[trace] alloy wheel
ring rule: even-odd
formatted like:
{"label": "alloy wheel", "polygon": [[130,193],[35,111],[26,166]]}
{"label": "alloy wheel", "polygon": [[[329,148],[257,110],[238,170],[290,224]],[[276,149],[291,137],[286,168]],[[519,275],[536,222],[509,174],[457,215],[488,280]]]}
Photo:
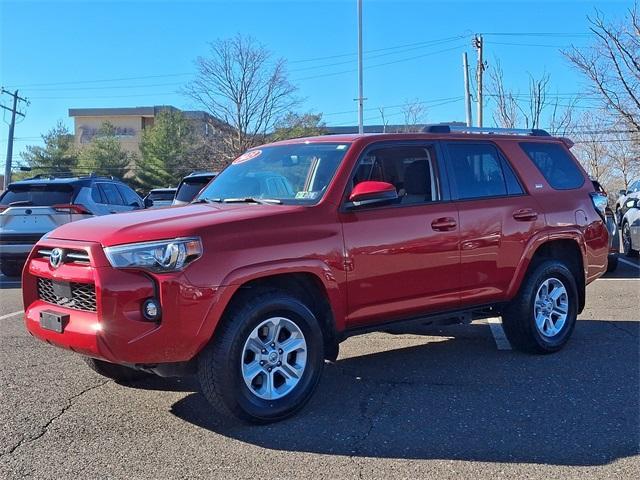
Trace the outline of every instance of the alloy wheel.
{"label": "alloy wheel", "polygon": [[544,337],[551,338],[561,332],[567,320],[569,308],[569,299],[566,287],[561,281],[556,278],[548,278],[539,287],[535,297],[534,306],[534,315],[537,329]]}
{"label": "alloy wheel", "polygon": [[263,321],[251,332],[244,345],[242,354],[241,365],[242,376],[246,385],[253,394],[262,399],[269,400],[280,399],[292,391],[302,378],[307,362],[307,345],[304,335],[299,327],[292,320],[282,317],[274,317]]}

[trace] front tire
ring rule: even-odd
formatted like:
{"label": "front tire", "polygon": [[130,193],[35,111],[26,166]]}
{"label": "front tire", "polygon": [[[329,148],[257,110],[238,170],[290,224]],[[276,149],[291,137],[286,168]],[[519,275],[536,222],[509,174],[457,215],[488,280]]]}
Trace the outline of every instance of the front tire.
{"label": "front tire", "polygon": [[312,395],[320,378],[324,363],[324,348],[323,335],[316,317],[302,301],[287,292],[262,289],[254,292],[250,290],[235,301],[223,318],[212,341],[201,353],[198,359],[198,375],[203,393],[211,405],[220,413],[253,423],[266,423],[280,420],[292,415],[304,406]]}
{"label": "front tire", "polygon": [[532,353],[552,353],[561,349],[570,338],[576,323],[579,299],[575,277],[563,263],[549,260],[541,263],[533,268],[527,275],[516,298],[509,304],[503,313],[503,324],[506,335],[513,346],[520,350]]}
{"label": "front tire", "polygon": [[22,262],[7,260],[0,262],[0,272],[4,275],[8,277],[21,277],[22,271],[24,265]]}

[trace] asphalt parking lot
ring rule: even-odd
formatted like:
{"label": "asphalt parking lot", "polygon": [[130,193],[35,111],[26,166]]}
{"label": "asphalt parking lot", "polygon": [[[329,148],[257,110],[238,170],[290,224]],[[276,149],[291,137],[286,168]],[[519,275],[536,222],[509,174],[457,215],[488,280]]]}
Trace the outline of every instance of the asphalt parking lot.
{"label": "asphalt parking lot", "polygon": [[320,478],[637,478],[640,473],[640,265],[634,259],[588,287],[588,300],[570,344],[560,353],[549,356],[533,356],[498,348],[489,322],[419,331],[402,335],[374,334],[352,338],[343,344],[338,362],[328,365],[317,393],[309,405],[296,417],[270,426],[256,427],[220,421],[199,392],[196,381],[154,378],[125,386],[108,381],[89,370],[78,356],[34,340],[24,331],[19,283],[0,276],[0,478]]}

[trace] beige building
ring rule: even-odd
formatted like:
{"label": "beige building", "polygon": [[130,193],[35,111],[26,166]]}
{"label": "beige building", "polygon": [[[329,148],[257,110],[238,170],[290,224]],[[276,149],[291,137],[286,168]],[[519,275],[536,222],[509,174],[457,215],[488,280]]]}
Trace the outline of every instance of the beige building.
{"label": "beige building", "polygon": [[[100,108],[75,108],[69,109],[69,116],[74,119],[74,134],[76,146],[80,147],[90,142],[105,122],[115,126],[116,134],[124,149],[137,154],[139,153],[139,146],[143,130],[153,125],[155,116],[163,110],[179,110],[171,106],[152,106],[148,107]],[[203,111],[183,111],[184,115],[194,123],[195,131],[204,137],[213,136],[223,123]]]}

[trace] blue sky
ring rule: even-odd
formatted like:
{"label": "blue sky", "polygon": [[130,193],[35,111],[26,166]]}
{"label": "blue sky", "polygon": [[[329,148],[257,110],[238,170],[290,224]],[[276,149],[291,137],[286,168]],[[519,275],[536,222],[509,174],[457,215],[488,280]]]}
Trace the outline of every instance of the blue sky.
{"label": "blue sky", "polygon": [[[131,106],[170,104],[184,109],[198,108],[179,90],[195,73],[194,58],[207,54],[208,42],[240,33],[251,35],[289,62],[290,77],[306,100],[302,110],[323,112],[325,121],[332,126],[357,123],[356,28],[356,0],[314,1],[107,1],[0,1],[0,84],[30,98],[26,117],[16,128],[15,152],[20,152],[26,144],[39,143],[39,136],[61,119],[71,128],[68,108]],[[474,32],[485,34],[485,57],[490,67],[499,59],[508,83],[526,94],[529,72],[537,77],[546,71],[551,75],[552,90],[564,94],[584,91],[583,80],[560,55],[559,48],[590,43],[586,18],[596,7],[609,17],[622,17],[632,2],[612,0],[595,2],[575,0],[565,1],[400,1],[364,0],[365,97],[365,123],[381,123],[377,108],[384,105],[389,122],[402,122],[399,106],[407,99],[418,99],[426,104],[428,122],[464,120],[461,54],[466,50],[473,66],[476,57],[470,41]],[[0,125],[0,164],[4,163],[8,126]],[[582,97],[580,107],[593,108],[593,101]]]}

